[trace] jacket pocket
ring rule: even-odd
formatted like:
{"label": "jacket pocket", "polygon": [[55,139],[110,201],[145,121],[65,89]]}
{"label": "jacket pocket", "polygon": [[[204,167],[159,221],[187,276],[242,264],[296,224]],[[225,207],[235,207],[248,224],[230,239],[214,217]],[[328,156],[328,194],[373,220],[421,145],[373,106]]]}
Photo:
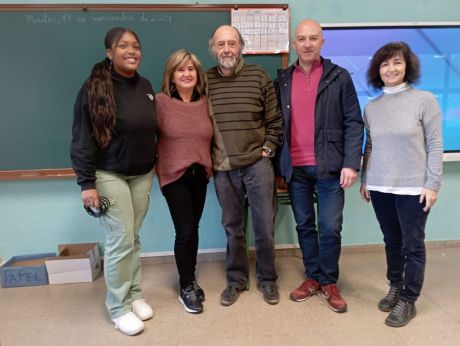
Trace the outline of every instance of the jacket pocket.
{"label": "jacket pocket", "polygon": [[344,149],[344,141],[343,130],[339,129],[326,129],[327,147],[327,155],[328,161],[327,159],[328,167],[330,172],[337,172],[341,170],[343,165]]}

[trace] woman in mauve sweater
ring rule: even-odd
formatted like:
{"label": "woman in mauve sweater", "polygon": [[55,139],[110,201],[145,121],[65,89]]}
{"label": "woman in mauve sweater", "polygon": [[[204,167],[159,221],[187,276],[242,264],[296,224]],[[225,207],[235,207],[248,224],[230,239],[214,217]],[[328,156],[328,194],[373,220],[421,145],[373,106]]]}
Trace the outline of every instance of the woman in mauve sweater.
{"label": "woman in mauve sweater", "polygon": [[160,95],[156,95],[158,150],[158,162],[156,167],[162,192],[167,202],[175,228],[176,234],[174,250],[180,281],[179,301],[187,312],[194,313],[199,313],[203,311],[202,303],[205,298],[204,292],[197,282],[195,276],[196,260],[199,240],[198,233],[199,223],[205,203],[207,185],[212,174],[211,151],[211,143],[213,135],[212,123],[208,111],[207,100],[204,94],[204,79],[201,64],[194,54],[182,49],[172,54],[166,63]]}
{"label": "woman in mauve sweater", "polygon": [[378,49],[372,58],[368,72],[368,81],[375,89],[383,89],[383,93],[366,106],[364,115],[367,137],[362,173],[361,197],[367,202],[371,201],[384,238],[387,263],[387,278],[390,282],[390,291],[377,305],[380,310],[390,312],[385,321],[387,325],[394,327],[403,327],[416,315],[415,302],[419,296],[423,285],[426,257],[424,240],[425,236],[425,227],[429,211],[436,201],[441,182],[443,149],[441,127],[441,112],[436,99],[432,93],[413,88],[412,84],[418,80],[420,74],[419,61],[405,42],[392,42]]}

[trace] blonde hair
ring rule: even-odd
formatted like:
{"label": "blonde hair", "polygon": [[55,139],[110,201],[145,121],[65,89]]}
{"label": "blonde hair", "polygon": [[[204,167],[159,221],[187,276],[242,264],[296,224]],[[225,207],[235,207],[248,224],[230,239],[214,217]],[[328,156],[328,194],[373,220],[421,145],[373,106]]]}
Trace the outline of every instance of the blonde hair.
{"label": "blonde hair", "polygon": [[166,63],[165,66],[161,88],[161,91],[171,97],[172,93],[176,91],[176,87],[172,81],[174,72],[181,66],[186,62],[191,61],[195,68],[197,72],[197,82],[194,89],[200,96],[205,93],[205,84],[204,75],[201,63],[196,56],[192,53],[184,49],[181,49],[171,54]]}

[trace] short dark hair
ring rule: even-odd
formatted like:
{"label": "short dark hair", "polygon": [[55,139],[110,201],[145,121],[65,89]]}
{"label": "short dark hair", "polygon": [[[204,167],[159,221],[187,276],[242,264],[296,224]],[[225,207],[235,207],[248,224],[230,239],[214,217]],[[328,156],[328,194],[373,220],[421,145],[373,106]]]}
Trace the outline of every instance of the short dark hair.
{"label": "short dark hair", "polygon": [[413,84],[419,80],[420,76],[420,65],[418,57],[413,52],[407,43],[401,41],[397,42],[391,42],[379,48],[374,54],[371,60],[367,73],[367,83],[376,89],[381,89],[384,85],[384,84],[380,76],[380,65],[385,61],[399,55],[403,57],[406,64],[406,68],[404,81]]}

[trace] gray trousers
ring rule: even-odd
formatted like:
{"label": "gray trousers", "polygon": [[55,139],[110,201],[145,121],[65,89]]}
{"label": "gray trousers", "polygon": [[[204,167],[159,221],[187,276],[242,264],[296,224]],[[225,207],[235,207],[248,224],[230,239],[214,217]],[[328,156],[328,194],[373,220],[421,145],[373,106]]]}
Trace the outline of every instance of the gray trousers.
{"label": "gray trousers", "polygon": [[262,158],[255,163],[245,168],[226,171],[214,171],[214,183],[218,199],[222,209],[222,224],[225,230],[227,239],[227,283],[239,289],[243,289],[247,287],[249,272],[249,266],[245,238],[245,199],[247,195],[255,236],[256,260],[256,278],[260,284],[274,284],[278,277],[275,269],[274,238],[274,225],[277,207],[276,192],[274,182],[274,173],[272,164],[269,158]]}

